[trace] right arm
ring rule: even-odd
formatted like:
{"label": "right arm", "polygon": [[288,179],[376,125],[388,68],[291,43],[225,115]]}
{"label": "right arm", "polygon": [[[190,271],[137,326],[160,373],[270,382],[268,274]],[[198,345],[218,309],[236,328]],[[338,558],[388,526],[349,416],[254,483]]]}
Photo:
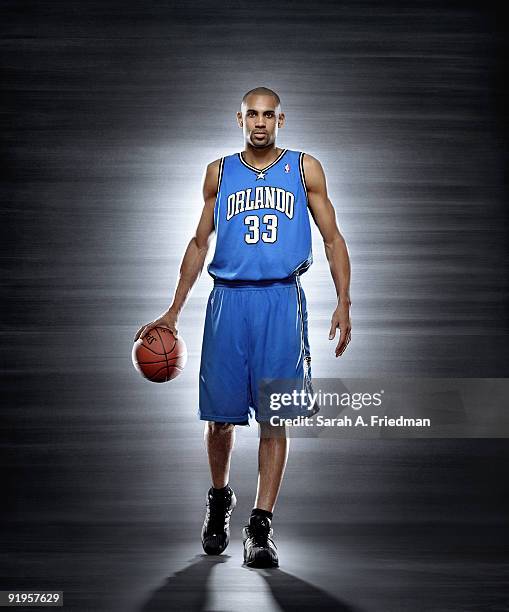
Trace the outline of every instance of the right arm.
{"label": "right arm", "polygon": [[194,235],[191,239],[186,249],[180,266],[178,279],[171,305],[165,313],[157,319],[141,327],[134,338],[135,342],[152,328],[159,325],[169,328],[177,338],[178,334],[177,321],[193,287],[201,274],[209,248],[211,237],[214,231],[214,209],[217,192],[219,168],[220,160],[216,160],[207,166],[203,183],[203,190],[204,206]]}

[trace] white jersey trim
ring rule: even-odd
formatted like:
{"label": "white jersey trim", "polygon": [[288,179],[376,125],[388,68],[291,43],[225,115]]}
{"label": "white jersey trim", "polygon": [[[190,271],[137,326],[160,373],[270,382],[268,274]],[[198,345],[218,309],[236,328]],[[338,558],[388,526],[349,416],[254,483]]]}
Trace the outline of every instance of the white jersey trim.
{"label": "white jersey trim", "polygon": [[238,157],[242,164],[251,170],[258,174],[261,172],[266,172],[281,160],[281,159],[286,153],[289,149],[283,149],[279,156],[269,165],[261,169],[256,168],[245,161],[242,155],[242,152],[238,153]]}
{"label": "white jersey trim", "polygon": [[217,189],[215,205],[214,210],[214,222],[216,234],[218,233],[218,226],[220,218],[220,188],[222,183],[224,164],[224,156],[220,160],[218,175]]}
{"label": "white jersey trim", "polygon": [[309,206],[309,201],[307,188],[305,179],[304,166],[304,162],[303,158],[305,153],[301,152],[299,155],[299,171],[303,188],[305,193],[308,206]]}

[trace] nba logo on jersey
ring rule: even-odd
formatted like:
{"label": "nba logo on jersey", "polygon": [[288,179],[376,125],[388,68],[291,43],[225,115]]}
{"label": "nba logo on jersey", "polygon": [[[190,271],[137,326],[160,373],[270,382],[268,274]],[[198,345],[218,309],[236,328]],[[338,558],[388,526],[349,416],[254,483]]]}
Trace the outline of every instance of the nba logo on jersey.
{"label": "nba logo on jersey", "polygon": [[290,165],[288,164],[286,164],[284,168],[286,174],[287,172],[287,175],[290,171]]}

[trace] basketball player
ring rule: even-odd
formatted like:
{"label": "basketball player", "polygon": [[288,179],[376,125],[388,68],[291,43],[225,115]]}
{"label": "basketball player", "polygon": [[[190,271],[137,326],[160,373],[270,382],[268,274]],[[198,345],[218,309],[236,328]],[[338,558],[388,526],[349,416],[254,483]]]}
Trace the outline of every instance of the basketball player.
{"label": "basketball player", "polygon": [[172,304],[162,316],[139,329],[135,341],[156,325],[166,326],[178,337],[178,318],[193,286],[202,272],[212,234],[216,235],[215,253],[207,271],[215,281],[207,305],[201,357],[199,385],[199,417],[206,422],[204,436],[208,453],[212,485],[207,495],[205,519],[202,530],[202,544],[206,554],[220,555],[229,543],[229,521],[237,499],[229,483],[229,471],[236,425],[248,425],[251,417],[255,417],[260,426],[258,487],[253,511],[243,531],[244,561],[250,567],[278,567],[278,556],[271,525],[273,512],[285,469],[289,445],[285,430],[261,417],[258,402],[258,384],[263,378],[300,380],[306,386],[311,381],[311,361],[307,330],[306,300],[299,278],[312,264],[310,213],[322,236],[338,300],[332,315],[329,338],[334,340],[338,327],[341,333],[335,351],[336,358],[343,354],[351,338],[350,305],[350,263],[346,244],[337,227],[334,209],[328,197],[325,177],[320,162],[308,154],[276,147],[276,138],[285,121],[277,92],[258,86],[244,95],[237,117],[244,139],[244,151],[216,160],[207,166],[203,186],[204,206],[196,231],[185,252]]}

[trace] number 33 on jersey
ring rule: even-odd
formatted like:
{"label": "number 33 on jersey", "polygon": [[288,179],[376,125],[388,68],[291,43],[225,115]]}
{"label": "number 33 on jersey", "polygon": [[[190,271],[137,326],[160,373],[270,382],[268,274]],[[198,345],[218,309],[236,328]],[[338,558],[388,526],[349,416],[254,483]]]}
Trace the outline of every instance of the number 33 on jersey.
{"label": "number 33 on jersey", "polygon": [[214,212],[214,220],[216,235],[216,246],[214,256],[207,269],[211,277],[233,280],[257,280],[280,279],[305,272],[312,263],[311,232],[303,164],[303,152],[284,149],[273,163],[261,170],[249,165],[240,153],[224,157],[220,161],[217,195]]}

